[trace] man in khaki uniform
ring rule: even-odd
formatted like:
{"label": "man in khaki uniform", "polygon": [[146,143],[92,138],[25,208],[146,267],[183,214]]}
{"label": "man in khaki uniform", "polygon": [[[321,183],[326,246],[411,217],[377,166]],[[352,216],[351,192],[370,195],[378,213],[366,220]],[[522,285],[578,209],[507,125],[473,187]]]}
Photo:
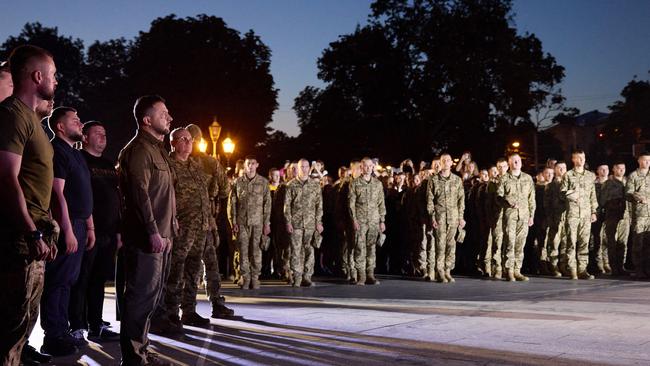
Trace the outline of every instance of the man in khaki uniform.
{"label": "man in khaki uniform", "polygon": [[262,235],[269,236],[270,230],[271,196],[267,179],[257,174],[258,163],[255,157],[250,156],[245,159],[244,166],[245,173],[234,181],[230,194],[228,208],[229,219],[231,223],[233,232],[236,236],[240,255],[241,278],[239,284],[242,289],[256,289],[260,287],[259,277],[261,270],[261,243]]}
{"label": "man in khaki uniform", "polygon": [[604,234],[603,227],[605,216],[604,208],[604,203],[602,200],[602,188],[609,176],[609,166],[605,164],[602,164],[597,167],[596,172],[595,188],[598,205],[597,221],[592,224],[591,234],[590,255],[590,268],[596,272],[596,274],[601,274],[605,273],[604,265],[607,261],[607,256],[606,237]]}
{"label": "man in khaki uniform", "polygon": [[348,197],[349,210],[353,225],[355,234],[354,259],[355,267],[351,277],[356,279],[356,285],[371,284],[369,285],[379,284],[374,275],[375,263],[375,251],[380,233],[385,232],[385,218],[386,212],[383,187],[380,181],[372,175],[374,164],[370,158],[364,158],[361,162],[362,175],[350,182]]}
{"label": "man in khaki uniform", "polygon": [[585,153],[580,150],[572,152],[573,169],[566,173],[562,182],[560,190],[565,199],[566,205],[566,226],[567,234],[566,263],[571,279],[591,279],[595,277],[587,272],[587,268],[589,260],[589,252],[588,248],[592,223],[596,221],[596,217],[598,205],[595,188],[595,174],[585,169]]}
{"label": "man in khaki uniform", "polygon": [[524,254],[524,247],[530,226],[532,226],[536,207],[535,194],[535,186],[531,176],[521,171],[521,157],[517,154],[511,154],[508,159],[510,171],[500,178],[497,190],[497,201],[504,209],[503,223],[504,231],[504,244],[506,277],[507,281],[528,281],[528,277],[522,275],[521,270]]}
{"label": "man in khaki uniform", "polygon": [[496,162],[496,175],[494,170],[490,169],[490,180],[486,188],[485,209],[489,227],[488,237],[486,246],[484,250],[484,264],[486,269],[486,273],[490,273],[494,279],[499,280],[502,278],[502,256],[501,251],[503,239],[503,208],[497,204],[496,195],[498,184],[500,177],[506,174],[509,168],[508,163],[505,159],[501,158]]}
{"label": "man in khaki uniform", "polygon": [[617,162],[612,167],[613,174],[603,185],[601,193],[601,200],[604,206],[605,216],[603,227],[605,236],[606,252],[607,256],[603,258],[604,262],[604,270],[614,275],[620,275],[624,273],[624,269],[630,225],[629,205],[625,198],[625,187],[626,183],[625,172],[626,168],[624,162]]}
{"label": "man in khaki uniform", "polygon": [[356,284],[357,281],[354,260],[355,232],[350,214],[349,197],[350,185],[353,180],[358,178],[360,174],[360,161],[351,161],[348,174],[345,178],[341,178],[342,182],[339,186],[338,197],[335,209],[339,218],[337,225],[337,230],[342,233],[343,242],[342,246],[341,261],[342,270],[346,276],[346,280]]}
{"label": "man in khaki uniform", "polygon": [[310,164],[305,158],[298,161],[298,176],[288,183],[284,206],[284,214],[286,222],[286,230],[291,236],[291,254],[290,267],[292,275],[292,284],[295,287],[301,286],[312,287],[311,277],[314,271],[314,233],[322,234],[323,228],[322,222],[323,210],[322,195],[319,183],[309,178]]}
{"label": "man in khaki uniform", "polygon": [[545,187],[544,200],[544,205],[547,217],[547,222],[548,228],[545,243],[546,256],[549,268],[549,272],[552,276],[561,277],[562,274],[558,266],[560,255],[566,252],[566,239],[565,234],[566,230],[565,219],[566,205],[560,190],[562,181],[567,169],[565,162],[561,161],[555,163],[554,170],[554,179]]}
{"label": "man in khaki uniform", "polygon": [[648,267],[648,259],[650,248],[650,176],[649,172],[650,168],[650,152],[644,152],[638,158],[638,169],[630,174],[627,181],[625,191],[626,197],[631,203],[632,231],[632,261],[635,268],[634,276],[637,278],[648,278],[650,271]]}
{"label": "man in khaki uniform", "polygon": [[440,160],[441,171],[436,175],[431,177],[427,191],[427,209],[435,235],[437,280],[444,283],[455,281],[450,273],[455,265],[456,235],[459,229],[464,228],[465,222],[463,218],[465,208],[463,184],[461,178],[451,172],[452,160],[450,154],[442,154]]}

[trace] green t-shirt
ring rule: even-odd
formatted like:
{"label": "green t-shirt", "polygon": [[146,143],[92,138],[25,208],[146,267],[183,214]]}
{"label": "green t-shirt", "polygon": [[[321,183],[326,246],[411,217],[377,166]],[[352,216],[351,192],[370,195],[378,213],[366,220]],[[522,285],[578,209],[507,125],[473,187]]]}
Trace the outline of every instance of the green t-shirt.
{"label": "green t-shirt", "polygon": [[[0,151],[5,151],[21,155],[22,159],[18,179],[24,195],[28,210],[33,220],[37,222],[48,216],[53,180],[53,148],[47,137],[35,112],[20,100],[13,96],[5,99],[0,105]],[[7,213],[0,210],[0,234],[15,233],[21,226],[16,217],[5,217]]]}

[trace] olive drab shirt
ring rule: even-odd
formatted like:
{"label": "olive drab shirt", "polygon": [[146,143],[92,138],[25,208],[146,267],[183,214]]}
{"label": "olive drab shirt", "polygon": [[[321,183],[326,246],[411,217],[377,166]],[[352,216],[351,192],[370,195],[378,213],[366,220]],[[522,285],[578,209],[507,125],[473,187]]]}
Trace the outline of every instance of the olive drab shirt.
{"label": "olive drab shirt", "polygon": [[190,159],[182,161],[175,158],[175,153],[170,153],[171,159],[176,176],[176,183],[175,188],[177,207],[177,212],[180,229],[184,231],[204,231],[210,229],[211,203],[208,193],[208,183],[211,177],[205,174],[201,166],[194,160]]}
{"label": "olive drab shirt", "polygon": [[373,176],[368,182],[361,176],[350,181],[348,196],[349,211],[352,221],[361,224],[375,224],[384,223],[386,212],[383,187],[380,181]]}
{"label": "olive drab shirt", "polygon": [[504,214],[506,218],[515,218],[521,220],[527,220],[534,217],[536,208],[535,191],[535,185],[531,176],[521,171],[518,177],[514,175],[509,171],[501,177],[497,189],[497,200],[500,206],[504,207]]}
{"label": "olive drab shirt", "polygon": [[626,180],[625,176],[621,181],[611,176],[608,180],[603,183],[600,195],[604,210],[605,219],[610,221],[615,220],[629,219],[629,214],[628,203],[625,198],[625,190]]}
{"label": "olive drab shirt", "polygon": [[593,214],[597,214],[598,205],[595,187],[595,174],[585,169],[582,173],[578,173],[574,168],[566,173],[562,181],[560,190],[564,196],[566,201],[566,218],[579,218],[584,219],[589,217]]}
{"label": "olive drab shirt", "polygon": [[566,204],[564,200],[561,190],[560,191],[562,179],[557,177],[554,180],[545,186],[544,201],[545,212],[550,223],[551,222],[559,222],[563,217],[566,211]]}
{"label": "olive drab shirt", "polygon": [[245,175],[239,177],[235,180],[231,189],[228,204],[228,216],[232,225],[259,226],[266,225],[270,225],[271,203],[271,197],[268,180],[257,173],[251,180]]}
{"label": "olive drab shirt", "polygon": [[[465,200],[463,184],[461,178],[455,174],[451,173],[449,177],[443,177],[442,172],[430,178],[427,191],[427,211],[430,217],[436,218],[437,224],[458,225],[459,220],[464,217],[465,204]],[[440,221],[445,218],[445,222]]]}
{"label": "olive drab shirt", "polygon": [[284,214],[286,222],[291,224],[294,229],[303,229],[314,230],[317,224],[322,224],[323,208],[323,202],[320,184],[310,178],[303,182],[294,177],[287,185],[287,189],[284,204]]}
{"label": "olive drab shirt", "polygon": [[[631,213],[632,219],[645,218],[650,217],[650,171],[643,175],[638,169],[629,175],[625,188],[626,198],[631,202],[632,206]],[[643,197],[645,199],[645,203],[640,202]]]}

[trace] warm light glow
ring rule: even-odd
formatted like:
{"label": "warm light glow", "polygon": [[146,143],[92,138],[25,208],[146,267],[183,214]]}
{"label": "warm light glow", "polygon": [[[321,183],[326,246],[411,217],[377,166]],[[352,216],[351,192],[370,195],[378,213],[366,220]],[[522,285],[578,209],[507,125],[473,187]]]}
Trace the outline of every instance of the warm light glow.
{"label": "warm light glow", "polygon": [[212,142],[216,144],[220,135],[220,133],[222,129],[221,125],[218,122],[216,116],[215,116],[213,121],[211,125],[209,127],[209,131]]}
{"label": "warm light glow", "polygon": [[382,170],[384,170],[384,168],[380,165],[378,163],[377,168],[377,169],[381,171]]}
{"label": "warm light glow", "polygon": [[458,163],[459,162],[459,158],[455,158],[454,160],[453,158],[454,163]]}
{"label": "warm light glow", "polygon": [[388,170],[392,170],[392,166],[389,165],[385,168]]}
{"label": "warm light glow", "polygon": [[512,147],[516,148],[520,147],[520,142],[516,141],[512,143]]}
{"label": "warm light glow", "polygon": [[228,154],[232,154],[234,152],[235,148],[235,144],[228,136],[227,138],[223,140],[222,144],[224,152],[224,153]]}
{"label": "warm light glow", "polygon": [[205,153],[207,150],[207,145],[208,145],[204,138],[201,138],[200,143],[199,141],[198,147],[200,152]]}

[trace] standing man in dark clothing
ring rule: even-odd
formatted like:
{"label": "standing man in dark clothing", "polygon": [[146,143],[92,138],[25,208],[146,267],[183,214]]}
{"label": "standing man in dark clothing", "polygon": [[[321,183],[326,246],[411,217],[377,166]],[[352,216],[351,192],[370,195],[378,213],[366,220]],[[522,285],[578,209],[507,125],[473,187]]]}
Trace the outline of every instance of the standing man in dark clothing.
{"label": "standing man in dark clothing", "polygon": [[119,187],[124,200],[122,234],[125,250],[126,288],[121,316],[120,340],[123,365],[168,365],[148,349],[149,341],[148,334],[152,315],[159,301],[164,298],[164,286],[169,270],[169,260],[172,240],[177,231],[175,193],[173,183],[173,174],[168,155],[163,144],[164,136],[168,134],[172,119],[165,104],[165,100],[159,96],[149,95],[138,98],[134,107],[134,115],[138,125],[138,130],[135,136],[120,153],[118,160]]}
{"label": "standing man in dark clothing", "polygon": [[40,48],[32,46],[21,46],[12,51],[10,58],[10,68],[14,85],[13,95],[0,103],[0,189],[0,251],[0,315],[0,362],[4,365],[19,365],[23,347],[30,334],[33,322],[31,309],[39,303],[43,287],[43,260],[51,260],[57,255],[56,247],[51,245],[52,237],[58,234],[58,225],[48,217],[53,175],[52,161],[53,153],[52,148],[42,128],[35,110],[39,103],[53,98],[56,85],[56,68],[50,53]]}
{"label": "standing man in dark clothing", "polygon": [[82,140],[82,124],[75,109],[68,107],[57,107],[47,121],[55,136],[51,143],[54,151],[54,176],[52,190],[52,216],[60,224],[61,232],[58,242],[59,256],[46,266],[45,284],[41,301],[41,323],[45,335],[42,348],[46,352],[56,356],[62,356],[76,353],[78,347],[87,345],[84,335],[84,329],[73,320],[69,325],[69,307],[76,309],[80,293],[85,293],[85,284],[78,282],[84,252],[93,248],[95,239],[92,212],[92,191],[89,171],[81,152],[73,148],[73,144]]}
{"label": "standing man in dark clothing", "polygon": [[[70,315],[71,323],[76,322],[84,329],[88,328],[88,337],[97,341],[116,340],[119,335],[109,329],[102,319],[104,296],[104,288],[106,281],[114,276],[115,270],[115,253],[121,246],[121,236],[118,231],[120,200],[117,188],[118,184],[117,173],[113,162],[102,156],[106,146],[106,131],[104,125],[97,121],[91,121],[83,124],[83,147],[82,154],[86,161],[90,172],[93,195],[93,213],[96,240],[95,247],[85,253],[81,271],[87,292],[78,294],[80,297],[76,303],[79,307],[70,309]],[[78,282],[83,282],[81,276]]]}

